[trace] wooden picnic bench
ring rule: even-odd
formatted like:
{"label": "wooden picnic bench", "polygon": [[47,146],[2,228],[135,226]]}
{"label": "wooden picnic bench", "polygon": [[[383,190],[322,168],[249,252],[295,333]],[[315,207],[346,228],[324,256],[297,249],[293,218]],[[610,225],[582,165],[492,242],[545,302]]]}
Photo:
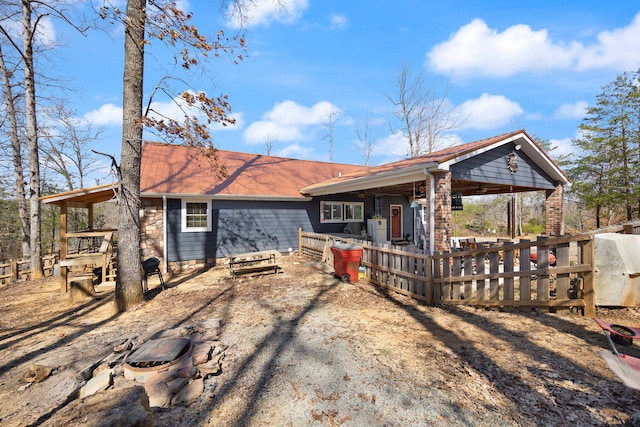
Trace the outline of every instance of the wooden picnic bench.
{"label": "wooden picnic bench", "polygon": [[100,277],[102,282],[107,279],[107,271],[113,252],[113,243],[114,231],[94,231],[90,232],[68,233],[67,236],[74,237],[101,237],[100,245],[97,252],[93,252],[72,254],[64,254],[64,258],[59,261],[61,276],[61,292],[65,293],[69,291],[68,274],[68,269],[75,267],[82,267],[90,270],[92,275],[94,266],[97,266],[100,270]]}
{"label": "wooden picnic bench", "polygon": [[248,273],[252,273],[273,270],[274,274],[278,272],[280,265],[277,260],[277,259],[280,254],[277,250],[268,250],[262,251],[232,255],[229,258],[229,266],[232,277],[234,278],[241,274]]}

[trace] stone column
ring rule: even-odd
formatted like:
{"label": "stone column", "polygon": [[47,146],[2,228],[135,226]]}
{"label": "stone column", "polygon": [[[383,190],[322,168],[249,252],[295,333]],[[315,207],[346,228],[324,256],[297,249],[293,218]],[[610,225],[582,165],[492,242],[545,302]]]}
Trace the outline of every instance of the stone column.
{"label": "stone column", "polygon": [[434,222],[434,251],[451,251],[452,225],[451,194],[451,172],[439,172],[433,173],[435,180]]}
{"label": "stone column", "polygon": [[564,204],[563,191],[563,186],[559,183],[554,190],[546,190],[546,232],[547,236],[559,236],[564,234],[564,223],[563,208]]}
{"label": "stone column", "polygon": [[162,199],[143,198],[141,201],[141,216],[140,220],[141,246],[142,258],[157,257],[162,260],[164,247],[163,234],[164,229],[163,218],[163,208]]}

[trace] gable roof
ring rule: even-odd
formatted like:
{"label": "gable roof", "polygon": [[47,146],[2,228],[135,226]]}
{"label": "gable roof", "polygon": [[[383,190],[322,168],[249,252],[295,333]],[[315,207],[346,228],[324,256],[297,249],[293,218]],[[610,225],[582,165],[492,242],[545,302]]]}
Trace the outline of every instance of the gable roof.
{"label": "gable roof", "polygon": [[300,188],[344,174],[348,174],[367,168],[362,166],[302,160],[221,150],[217,150],[218,162],[226,167],[227,178],[218,179],[215,172],[203,149],[179,145],[151,142],[145,142],[142,149],[141,180],[140,185],[141,195],[146,197],[167,195],[176,196],[212,196],[219,199],[270,200],[306,200],[305,196],[300,193]]}
{"label": "gable roof", "polygon": [[525,153],[544,171],[553,179],[564,184],[571,184],[569,178],[533,140],[523,129],[508,133],[452,147],[432,153],[408,159],[360,170],[321,182],[319,181],[300,190],[303,194],[314,196],[351,191],[360,191],[377,187],[385,187],[415,181],[424,180],[426,173],[438,171],[448,171],[454,164],[506,144],[519,145],[521,150]]}

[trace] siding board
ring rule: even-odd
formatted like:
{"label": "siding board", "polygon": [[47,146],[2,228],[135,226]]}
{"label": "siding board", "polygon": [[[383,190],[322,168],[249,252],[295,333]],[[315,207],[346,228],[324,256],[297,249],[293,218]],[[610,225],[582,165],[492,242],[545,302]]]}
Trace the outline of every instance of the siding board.
{"label": "siding board", "polygon": [[[551,177],[547,174],[521,150],[514,150],[512,146],[508,145],[504,145],[494,149],[452,165],[451,170],[453,179],[470,180],[489,183],[495,183],[527,187],[534,187],[542,189],[555,189],[555,183]],[[517,162],[518,167],[516,173],[511,173],[507,167],[507,160],[508,156],[512,151],[516,153],[518,161]]]}

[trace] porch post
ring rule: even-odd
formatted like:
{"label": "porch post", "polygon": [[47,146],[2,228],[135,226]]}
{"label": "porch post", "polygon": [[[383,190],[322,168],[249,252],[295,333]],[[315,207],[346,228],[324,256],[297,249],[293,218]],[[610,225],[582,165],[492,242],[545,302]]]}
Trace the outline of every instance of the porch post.
{"label": "porch post", "polygon": [[[68,206],[66,201],[63,201],[60,207],[60,261],[67,259],[68,245],[67,237],[68,215]],[[63,265],[60,262],[61,283],[60,292],[65,295],[68,291],[68,281],[67,277],[68,273],[68,267]]]}
{"label": "porch post", "polygon": [[563,214],[564,208],[563,188],[562,184],[557,184],[555,190],[546,190],[546,232],[548,236],[559,236],[564,234],[564,218]]}
{"label": "porch post", "polygon": [[451,251],[452,225],[451,194],[451,172],[437,172],[432,174],[435,180],[434,220],[434,251]]}

